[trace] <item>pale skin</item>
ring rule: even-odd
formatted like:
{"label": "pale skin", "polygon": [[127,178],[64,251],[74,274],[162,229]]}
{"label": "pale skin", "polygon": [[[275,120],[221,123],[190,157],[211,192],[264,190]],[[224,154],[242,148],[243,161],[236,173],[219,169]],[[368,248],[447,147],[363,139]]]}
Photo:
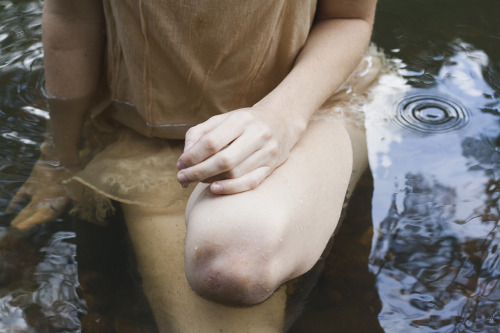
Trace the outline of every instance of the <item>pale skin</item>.
{"label": "pale skin", "polygon": [[[312,267],[319,257],[336,227],[348,185],[353,186],[366,164],[363,132],[337,120],[311,120],[312,115],[349,75],[359,62],[370,38],[376,0],[324,0],[318,2],[317,20],[292,70],[282,82],[256,105],[213,117],[187,131],[184,152],[179,151],[177,180],[183,185],[197,183],[188,202],[163,209],[148,209],[132,205],[123,205],[145,290],[161,331],[170,332],[249,331],[276,332],[283,326],[285,299],[284,288],[274,291],[286,281],[304,273]],[[47,92],[61,99],[78,100],[83,104],[61,112],[51,111],[57,157],[63,167],[53,171],[70,175],[78,169],[77,143],[81,132],[81,122],[88,106],[85,97],[93,94],[99,78],[104,38],[102,13],[99,0],[46,0],[44,6],[43,30]],[[42,186],[29,192],[21,191],[14,203],[21,197],[31,197],[32,203],[21,212],[13,223],[17,228],[24,229],[54,218],[62,207],[47,213],[47,205],[64,194],[44,193]],[[242,309],[233,306],[254,306]]]}

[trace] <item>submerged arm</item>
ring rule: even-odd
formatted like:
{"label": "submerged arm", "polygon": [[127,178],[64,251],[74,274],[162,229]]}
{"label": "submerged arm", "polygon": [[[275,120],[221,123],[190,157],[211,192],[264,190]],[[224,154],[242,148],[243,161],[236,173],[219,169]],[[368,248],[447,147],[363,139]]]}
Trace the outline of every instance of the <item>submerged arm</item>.
{"label": "submerged arm", "polygon": [[102,9],[102,0],[46,0],[44,5],[42,21],[42,35],[44,54],[46,90],[49,95],[49,106],[55,144],[61,164],[67,168],[75,168],[79,166],[78,147],[84,115],[89,108],[100,77],[104,38],[104,21]]}
{"label": "submerged arm", "polygon": [[100,74],[104,39],[104,24],[101,0],[45,0],[42,21],[42,33],[44,56],[46,87],[49,102],[50,124],[45,142],[41,145],[41,157],[35,165],[29,178],[16,194],[6,211],[12,213],[19,209],[25,200],[31,200],[21,211],[10,224],[22,230],[52,220],[60,214],[69,200],[62,184],[63,180],[71,176],[80,166],[78,147],[85,115],[91,104],[93,95],[96,89]]}

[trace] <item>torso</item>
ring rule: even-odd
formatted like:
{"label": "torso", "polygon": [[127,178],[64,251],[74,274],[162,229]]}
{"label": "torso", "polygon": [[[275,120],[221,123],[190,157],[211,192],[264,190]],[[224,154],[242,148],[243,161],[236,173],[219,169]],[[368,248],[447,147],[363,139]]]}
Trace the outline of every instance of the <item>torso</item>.
{"label": "torso", "polygon": [[148,136],[177,137],[179,128],[188,127],[203,121],[214,115],[240,108],[252,106],[275,87],[289,72],[297,55],[305,42],[313,22],[316,6],[316,0],[232,0],[187,0],[183,1],[163,0],[105,0],[108,42],[106,59],[107,67],[107,79],[112,100],[128,106],[114,108],[113,118],[127,125],[143,122],[135,129]]}

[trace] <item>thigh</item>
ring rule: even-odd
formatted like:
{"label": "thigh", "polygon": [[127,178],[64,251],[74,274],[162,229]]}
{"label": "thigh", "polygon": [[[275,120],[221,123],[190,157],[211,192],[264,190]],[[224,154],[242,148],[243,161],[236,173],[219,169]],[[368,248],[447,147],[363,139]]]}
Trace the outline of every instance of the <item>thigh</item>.
{"label": "thigh", "polygon": [[184,215],[185,201],[181,200],[168,208],[150,208],[133,205],[123,205],[126,222],[134,248],[142,281],[142,286],[152,309],[160,332],[280,332],[284,321],[284,312],[286,300],[286,289],[282,288],[268,300],[262,304],[248,308],[228,307],[202,298],[192,291],[186,280],[184,269],[184,242],[185,230]]}
{"label": "thigh", "polygon": [[219,273],[223,270],[237,270],[240,265],[244,272],[240,274],[247,280],[252,280],[251,270],[257,272],[258,278],[266,281],[254,281],[254,285],[264,285],[267,289],[275,287],[285,281],[309,270],[316,262],[334,231],[338,223],[352,171],[353,157],[350,136],[343,123],[327,119],[311,121],[303,136],[293,149],[287,161],[273,172],[263,183],[253,190],[233,195],[222,196],[212,194],[208,189],[206,184],[199,184],[194,191],[189,200],[186,212],[187,233],[186,242],[186,273],[200,274],[208,262],[214,262]]}

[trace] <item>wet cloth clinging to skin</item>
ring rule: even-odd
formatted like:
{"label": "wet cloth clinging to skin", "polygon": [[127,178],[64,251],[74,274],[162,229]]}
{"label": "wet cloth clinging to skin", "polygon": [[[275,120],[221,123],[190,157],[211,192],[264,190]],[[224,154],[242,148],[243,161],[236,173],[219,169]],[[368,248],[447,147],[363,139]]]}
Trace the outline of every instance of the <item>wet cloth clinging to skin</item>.
{"label": "wet cloth clinging to skin", "polygon": [[[113,109],[111,117],[121,123],[147,136],[182,139],[187,128],[204,121],[214,115],[253,105],[278,85],[291,69],[298,53],[305,43],[314,19],[316,0],[235,0],[231,1],[213,0],[104,0],[104,6],[107,28],[106,74],[111,100],[117,102],[118,108]],[[103,108],[92,111],[96,118]]]}
{"label": "wet cloth clinging to skin", "polygon": [[[88,124],[86,134],[87,147],[82,153],[87,164],[68,184],[70,194],[77,201],[76,210],[91,222],[103,221],[111,208],[110,200],[153,207],[165,207],[188,197],[190,190],[183,189],[176,181],[176,162],[182,151],[184,136],[188,128],[215,115],[243,107],[250,107],[272,90],[289,72],[309,33],[316,8],[316,1],[259,1],[233,1],[229,7],[225,1],[119,0],[104,0],[108,39],[105,60],[105,85],[95,106],[91,111],[92,122]],[[315,118],[331,118],[363,126],[363,113],[359,110],[365,99],[364,92],[375,80],[381,67],[380,56],[367,54],[349,80],[315,114]]]}

